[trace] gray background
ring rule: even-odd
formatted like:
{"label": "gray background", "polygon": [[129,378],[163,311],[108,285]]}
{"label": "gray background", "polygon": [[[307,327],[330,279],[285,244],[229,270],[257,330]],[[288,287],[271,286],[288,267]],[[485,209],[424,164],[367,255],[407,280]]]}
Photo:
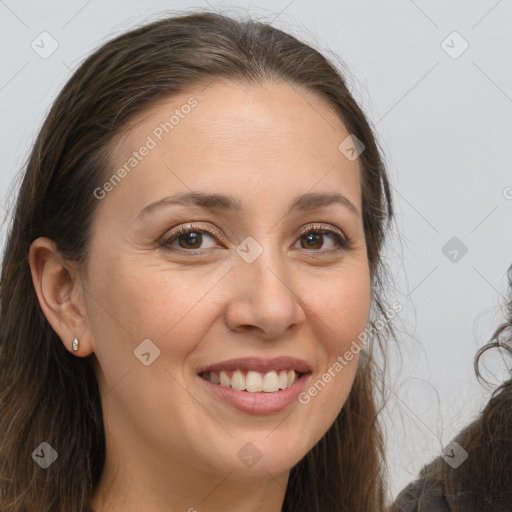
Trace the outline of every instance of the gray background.
{"label": "gray background", "polygon": [[[350,68],[349,86],[375,126],[391,175],[397,216],[396,232],[385,255],[397,282],[388,299],[400,301],[404,307],[399,319],[401,339],[390,346],[389,402],[386,415],[391,494],[403,487],[431,457],[439,455],[453,435],[479,412],[493,388],[479,385],[473,371],[473,356],[502,319],[502,297],[506,289],[505,271],[512,261],[512,167],[510,159],[512,132],[512,4],[511,0],[453,1],[400,0],[388,1],[319,1],[291,0],[219,2],[86,0],[59,2],[0,0],[1,43],[0,86],[2,163],[0,181],[2,216],[8,216],[8,199],[12,197],[12,182],[18,175],[43,118],[55,96],[75,68],[98,45],[138,23],[151,20],[164,9],[208,8],[230,14],[250,14],[294,34],[331,57],[336,54]],[[484,359],[495,384],[507,376],[507,360],[494,353]],[[52,41],[39,34],[46,30],[59,46],[48,58],[43,58],[31,48],[32,41],[49,52]]]}

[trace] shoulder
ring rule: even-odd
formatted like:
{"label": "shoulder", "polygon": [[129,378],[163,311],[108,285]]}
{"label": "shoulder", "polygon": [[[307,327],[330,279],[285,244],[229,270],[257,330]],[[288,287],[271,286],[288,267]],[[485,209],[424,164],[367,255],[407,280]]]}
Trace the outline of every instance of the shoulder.
{"label": "shoulder", "polygon": [[459,465],[448,464],[440,455],[422,469],[417,479],[402,490],[388,512],[510,512],[512,508],[512,432],[512,378],[495,391],[480,416],[459,433],[455,440],[458,451],[465,456]]}
{"label": "shoulder", "polygon": [[424,466],[420,472],[418,479],[412,482],[405,488],[400,493],[389,511],[390,512],[451,512],[451,509],[446,499],[446,492],[443,475],[443,465],[444,461],[440,456],[428,465]]}
{"label": "shoulder", "polygon": [[506,408],[503,400],[495,400],[489,404],[480,418],[469,425],[454,440],[465,457],[459,465],[451,465],[439,456],[420,470],[418,478],[401,491],[388,512],[510,512],[512,500],[512,447],[512,421],[508,418],[512,408],[512,399]]}

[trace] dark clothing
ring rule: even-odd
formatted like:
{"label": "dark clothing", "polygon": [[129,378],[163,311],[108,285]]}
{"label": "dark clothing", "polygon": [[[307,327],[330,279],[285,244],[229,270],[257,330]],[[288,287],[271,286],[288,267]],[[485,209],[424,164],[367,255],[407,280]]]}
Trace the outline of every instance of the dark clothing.
{"label": "dark clothing", "polygon": [[389,512],[450,512],[452,511],[446,499],[446,492],[442,478],[442,465],[445,461],[441,458],[438,458],[420,471],[419,478],[403,489],[397,498]]}
{"label": "dark clothing", "polygon": [[[440,456],[420,470],[419,478],[402,490],[388,512],[512,512],[512,379],[499,389],[486,406],[480,417],[463,430],[456,438],[456,455],[463,453],[467,457],[457,466],[452,460],[450,464]],[[450,455],[454,453],[447,451]]]}
{"label": "dark clothing", "polygon": [[[452,469],[443,458],[439,457],[422,469],[418,479],[412,482],[400,492],[389,512],[512,512],[512,489],[504,489],[503,492],[489,490],[489,486],[492,482],[481,481],[475,485],[471,485],[471,478],[468,479],[468,485],[465,485],[463,476],[474,475],[469,466],[471,462],[469,457],[460,468]],[[457,475],[457,471],[462,468],[467,463],[466,473]],[[502,470],[510,472],[512,468],[508,467]]]}

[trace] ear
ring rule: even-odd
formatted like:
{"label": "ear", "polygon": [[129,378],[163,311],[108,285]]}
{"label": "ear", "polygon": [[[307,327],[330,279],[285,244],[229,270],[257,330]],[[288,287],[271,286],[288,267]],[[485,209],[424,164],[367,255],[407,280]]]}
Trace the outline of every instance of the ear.
{"label": "ear", "polygon": [[[74,355],[82,357],[88,356],[93,350],[93,345],[87,327],[85,311],[85,304],[83,300],[83,289],[78,270],[72,265],[64,260],[60,254],[54,241],[45,237],[40,237],[32,242],[29,252],[29,262],[34,286],[39,303],[46,318],[63,343],[66,349]],[[72,351],[72,343],[76,335],[79,340],[79,351]]]}

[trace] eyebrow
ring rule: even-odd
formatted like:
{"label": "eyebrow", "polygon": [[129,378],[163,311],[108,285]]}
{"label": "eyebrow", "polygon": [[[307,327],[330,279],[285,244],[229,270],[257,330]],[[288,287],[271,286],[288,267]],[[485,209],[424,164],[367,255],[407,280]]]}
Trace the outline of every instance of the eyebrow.
{"label": "eyebrow", "polygon": [[[147,205],[138,214],[138,219],[161,207],[171,205],[191,205],[209,209],[238,212],[242,210],[242,204],[236,197],[218,193],[205,193],[197,191],[190,192],[168,196]],[[330,193],[316,193],[310,192],[296,197],[292,202],[287,213],[298,211],[307,211],[316,209],[334,204],[339,204],[345,207],[352,213],[359,216],[359,212],[355,205],[343,195],[334,192]]]}

